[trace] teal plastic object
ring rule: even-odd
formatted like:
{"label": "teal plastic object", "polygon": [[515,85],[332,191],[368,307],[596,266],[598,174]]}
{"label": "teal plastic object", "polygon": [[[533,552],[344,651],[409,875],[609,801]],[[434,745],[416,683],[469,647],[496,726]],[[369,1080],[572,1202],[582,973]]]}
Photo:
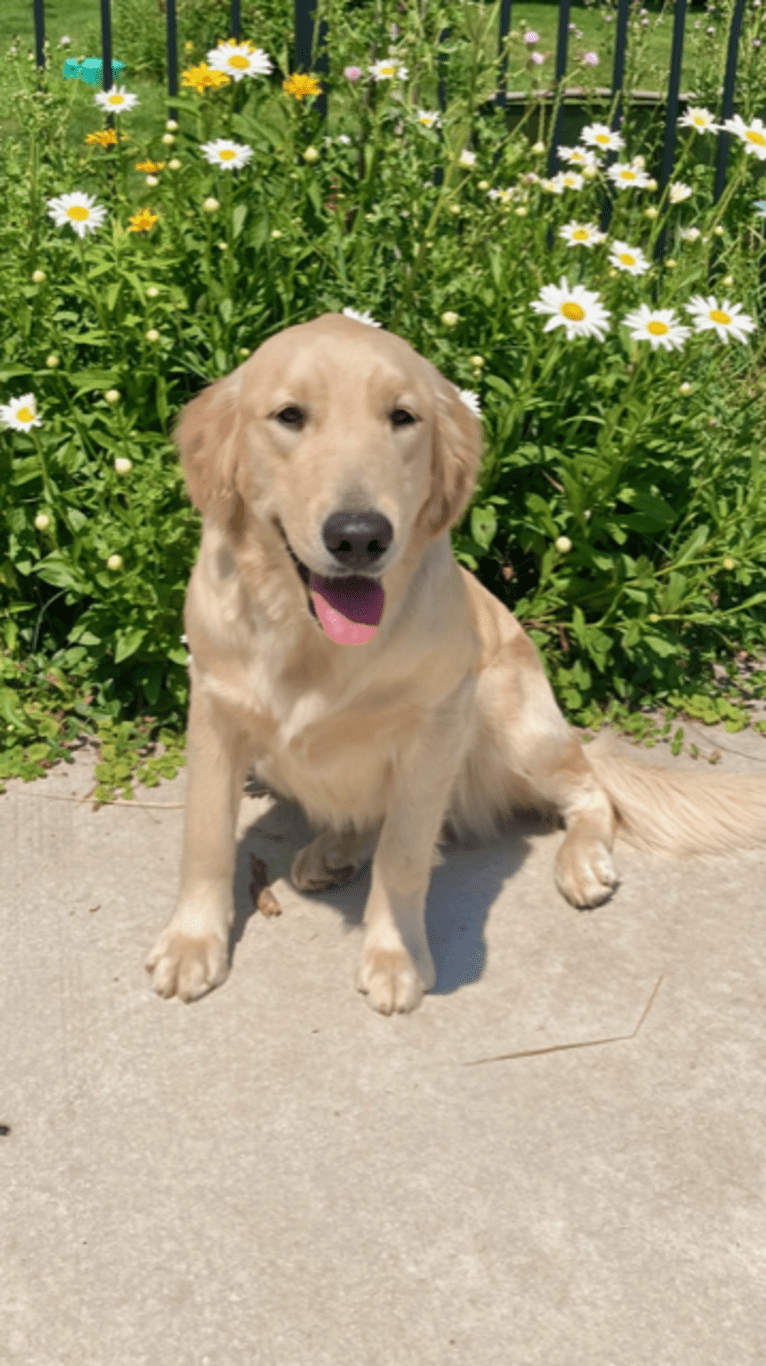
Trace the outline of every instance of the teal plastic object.
{"label": "teal plastic object", "polygon": [[[90,85],[102,84],[103,63],[101,59],[86,59],[81,63],[74,58],[67,58],[64,63],[63,72],[64,78],[69,80],[80,79]],[[120,61],[112,59],[112,77],[115,82],[125,69],[125,64]]]}

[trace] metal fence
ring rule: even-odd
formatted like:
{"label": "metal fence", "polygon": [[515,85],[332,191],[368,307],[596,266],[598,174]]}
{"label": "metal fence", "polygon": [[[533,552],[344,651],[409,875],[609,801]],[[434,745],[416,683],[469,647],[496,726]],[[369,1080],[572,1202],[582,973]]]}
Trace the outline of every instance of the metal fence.
{"label": "metal fence", "polygon": [[[671,174],[675,148],[681,67],[687,0],[675,0],[672,46],[667,92],[667,105],[660,185],[663,189]],[[294,0],[295,36],[293,70],[327,76],[329,67],[326,50],[327,22],[321,21],[313,63],[314,19],[317,0]],[[624,82],[630,0],[619,0],[611,91],[612,101],[617,96],[610,127],[616,129],[621,117],[621,94]],[[734,95],[739,36],[742,26],[744,0],[736,0],[727,45],[727,58],[720,123],[733,115]],[[166,0],[167,59],[169,115],[175,117],[172,101],[178,93],[178,68],[176,0]],[[559,0],[559,12],[554,93],[562,91],[566,73],[571,0]],[[102,34],[103,88],[108,91],[112,84],[112,53],[110,0],[100,0]],[[716,202],[724,190],[731,135],[720,133],[714,192]],[[33,0],[36,37],[36,59],[38,67],[44,67],[44,0]],[[556,147],[560,144],[564,101],[558,100],[547,174],[552,175],[557,165]],[[499,19],[499,52],[511,26],[511,0],[501,0]],[[507,108],[507,55],[500,64],[497,102],[503,109]],[[231,0],[230,36],[240,39],[240,0]],[[438,90],[440,109],[445,110],[447,97],[444,79],[440,76]],[[316,99],[316,107],[323,121],[327,114],[327,93]],[[440,35],[439,46],[448,38],[446,31]]]}

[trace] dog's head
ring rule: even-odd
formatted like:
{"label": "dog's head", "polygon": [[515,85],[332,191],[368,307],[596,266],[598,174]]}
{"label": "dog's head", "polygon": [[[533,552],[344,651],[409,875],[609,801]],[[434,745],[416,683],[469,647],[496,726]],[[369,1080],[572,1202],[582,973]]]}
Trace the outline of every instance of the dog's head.
{"label": "dog's head", "polygon": [[345,613],[348,595],[355,586],[368,601],[353,619],[378,621],[382,605],[373,588],[410,548],[423,547],[457,521],[468,503],[477,473],[481,444],[481,424],[449,382],[399,336],[338,314],[328,314],[273,335],[235,372],[207,388],[184,408],[176,431],[190,496],[205,517],[236,530],[254,521],[261,535],[278,532],[307,586],[321,585],[339,612]]}

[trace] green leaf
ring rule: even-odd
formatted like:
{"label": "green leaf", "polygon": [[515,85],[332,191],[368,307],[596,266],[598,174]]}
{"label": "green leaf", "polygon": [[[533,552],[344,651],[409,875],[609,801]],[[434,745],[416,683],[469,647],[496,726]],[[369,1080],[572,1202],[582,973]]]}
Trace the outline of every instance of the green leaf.
{"label": "green leaf", "polygon": [[526,506],[535,523],[541,526],[552,539],[557,538],[559,531],[554,521],[548,505],[537,493],[527,493],[526,498]]}
{"label": "green leaf", "polygon": [[34,572],[45,582],[56,587],[69,588],[81,592],[85,591],[83,582],[80,575],[71,564],[64,560],[59,552],[54,552],[36,566]]}
{"label": "green leaf", "polygon": [[25,733],[30,733],[35,729],[23,711],[16,695],[11,688],[2,686],[0,690],[0,717],[6,724]]}
{"label": "green leaf", "polygon": [[676,653],[679,647],[677,643],[670,642],[662,637],[655,634],[645,634],[644,641],[648,648],[658,655],[663,658],[668,657]]}
{"label": "green leaf", "polygon": [[240,203],[235,207],[232,218],[232,232],[233,240],[235,240],[240,236],[248,211],[248,203]]}
{"label": "green leaf", "polygon": [[116,386],[117,376],[115,370],[82,369],[71,377],[74,388],[74,397],[84,392],[95,390],[107,390]]}
{"label": "green leaf", "polygon": [[147,634],[146,628],[138,627],[133,627],[117,633],[114,660],[118,663],[134,654]]}
{"label": "green leaf", "polygon": [[582,484],[565,471],[561,469],[560,477],[565,489],[570,508],[575,516],[579,517],[585,508],[587,501],[587,496]]}
{"label": "green leaf", "polygon": [[486,550],[493,540],[497,530],[497,517],[492,507],[486,505],[482,507],[474,507],[471,512],[470,525],[473,539],[482,549]]}
{"label": "green leaf", "polygon": [[709,535],[709,527],[706,525],[700,525],[691,535],[674,558],[675,565],[678,566],[685,563],[693,557],[706,543]]}
{"label": "green leaf", "polygon": [[167,398],[167,384],[164,376],[160,374],[157,378],[156,387],[156,404],[157,412],[162,422],[166,423],[168,419],[169,410]]}
{"label": "green leaf", "polygon": [[662,611],[669,613],[673,613],[680,603],[686,590],[688,580],[685,576],[674,570],[671,574],[667,585],[659,597],[659,601]]}
{"label": "green leaf", "polygon": [[319,214],[321,210],[321,198],[318,183],[314,180],[309,180],[307,187],[308,196],[315,210]]}
{"label": "green leaf", "polygon": [[743,603],[738,606],[737,610],[741,611],[766,601],[766,592],[759,592],[749,598]]}

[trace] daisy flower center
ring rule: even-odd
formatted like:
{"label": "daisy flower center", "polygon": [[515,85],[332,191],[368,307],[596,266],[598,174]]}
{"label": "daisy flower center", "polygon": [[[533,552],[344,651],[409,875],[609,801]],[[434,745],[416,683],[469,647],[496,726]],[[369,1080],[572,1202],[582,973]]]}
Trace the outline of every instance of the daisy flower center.
{"label": "daisy flower center", "polygon": [[561,307],[561,314],[570,321],[579,322],[583,320],[585,316],[585,311],[579,304],[571,301],[564,303]]}
{"label": "daisy flower center", "polygon": [[710,311],[709,316],[712,321],[719,324],[728,325],[730,324],[732,320],[729,314],[721,310],[714,309]]}
{"label": "daisy flower center", "polygon": [[236,54],[229,58],[228,63],[230,66],[238,69],[247,69],[249,65],[248,59],[242,55]]}
{"label": "daisy flower center", "polygon": [[635,179],[635,174],[632,170],[626,169],[621,172],[621,179],[631,181]]}
{"label": "daisy flower center", "polygon": [[233,150],[229,149],[222,149],[219,153],[220,160],[227,161],[234,158],[236,154]]}
{"label": "daisy flower center", "polygon": [[589,237],[589,233],[584,229],[579,229],[574,231],[573,236],[575,240],[582,241],[587,241]]}
{"label": "daisy flower center", "polygon": [[114,94],[109,96],[109,103],[115,105],[121,105],[123,102],[123,97],[119,94]]}
{"label": "daisy flower center", "polygon": [[600,133],[595,135],[595,142],[606,145],[610,141],[610,136],[607,134]]}
{"label": "daisy flower center", "polygon": [[660,320],[654,319],[647,324],[647,331],[656,336],[661,336],[667,334],[669,330],[668,326]]}
{"label": "daisy flower center", "polygon": [[747,140],[759,146],[766,146],[766,136],[759,132],[753,129],[747,130],[745,135]]}
{"label": "daisy flower center", "polygon": [[75,205],[68,208],[66,212],[70,219],[77,221],[86,221],[90,215],[89,209],[83,205]]}
{"label": "daisy flower center", "polygon": [[635,264],[636,259],[631,254],[627,253],[623,253],[618,257],[622,264],[629,266]]}
{"label": "daisy flower center", "polygon": [[30,423],[34,420],[34,413],[27,407],[18,408],[16,416],[18,420]]}

